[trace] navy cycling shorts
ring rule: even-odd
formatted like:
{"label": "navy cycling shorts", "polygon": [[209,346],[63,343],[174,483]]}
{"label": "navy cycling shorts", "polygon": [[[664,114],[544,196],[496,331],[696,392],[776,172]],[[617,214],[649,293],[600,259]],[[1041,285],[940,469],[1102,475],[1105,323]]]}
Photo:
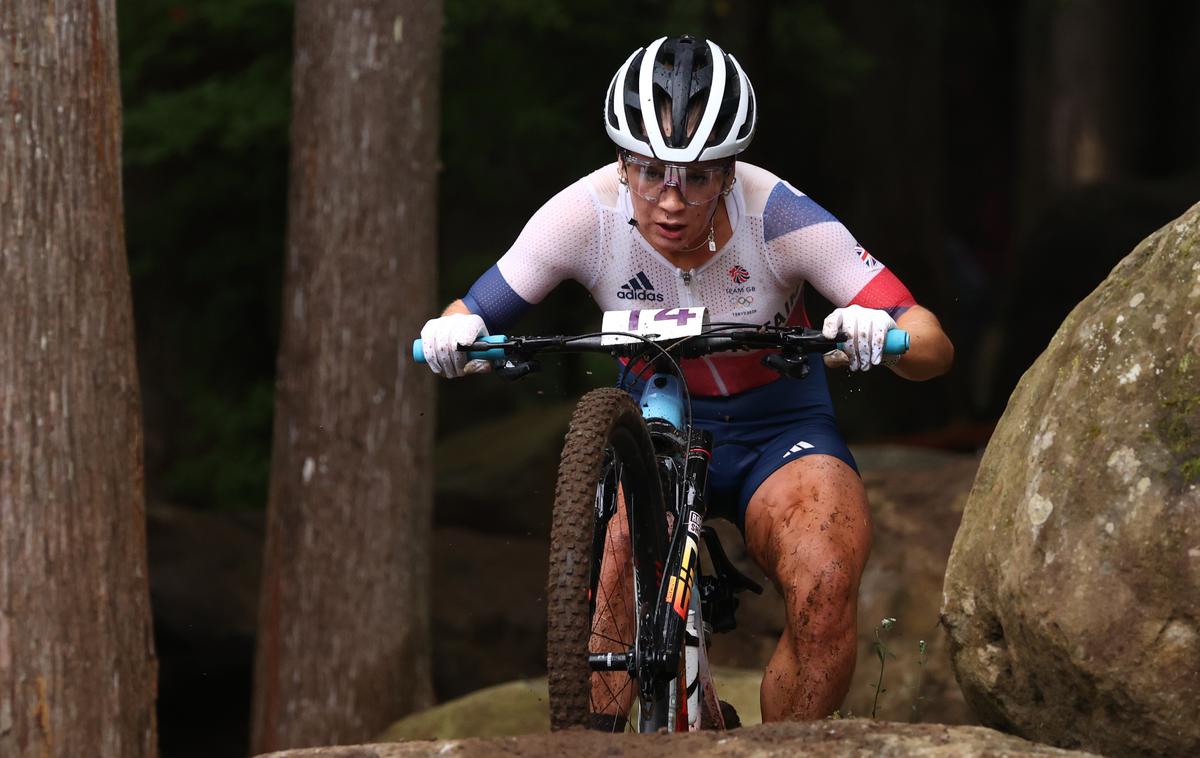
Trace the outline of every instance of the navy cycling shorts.
{"label": "navy cycling shorts", "polygon": [[816,454],[830,455],[841,460],[857,472],[857,466],[836,424],[825,378],[825,369],[819,355],[810,359],[810,374],[803,380],[782,379],[729,397],[692,397],[693,425],[713,434],[713,455],[709,469],[709,517],[726,517],[744,531],[746,510],[754,493],[770,475],[783,466],[801,457]]}

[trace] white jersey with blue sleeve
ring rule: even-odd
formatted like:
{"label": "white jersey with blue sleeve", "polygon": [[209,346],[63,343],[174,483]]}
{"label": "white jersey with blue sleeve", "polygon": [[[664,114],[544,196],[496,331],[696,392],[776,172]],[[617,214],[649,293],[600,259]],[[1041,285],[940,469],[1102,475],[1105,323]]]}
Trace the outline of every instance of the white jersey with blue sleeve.
{"label": "white jersey with blue sleeve", "polygon": [[[803,304],[803,287],[809,283],[836,307],[854,304],[887,310],[894,318],[915,303],[909,291],[884,265],[864,249],[835,217],[807,196],[769,172],[748,163],[737,162],[734,190],[724,198],[733,236],[711,259],[694,269],[682,270],[655,251],[630,222],[634,212],[627,188],[619,183],[616,163],[601,168],[559,192],[535,213],[507,253],[473,285],[463,302],[483,318],[491,333],[501,332],[560,283],[570,278],[585,286],[602,310],[704,306],[713,320],[782,325],[810,325]],[[762,352],[720,354],[683,362],[690,389],[696,395],[719,396],[735,394],[774,381],[779,375],[761,364]]]}

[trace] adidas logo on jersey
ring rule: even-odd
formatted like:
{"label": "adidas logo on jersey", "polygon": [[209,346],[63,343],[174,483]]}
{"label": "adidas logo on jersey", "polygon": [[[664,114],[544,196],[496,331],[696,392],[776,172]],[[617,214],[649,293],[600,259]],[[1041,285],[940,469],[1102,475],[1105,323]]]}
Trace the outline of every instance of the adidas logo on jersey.
{"label": "adidas logo on jersey", "polygon": [[617,293],[618,299],[663,302],[664,298],[662,294],[657,292],[644,272],[640,270],[637,275],[624,284]]}

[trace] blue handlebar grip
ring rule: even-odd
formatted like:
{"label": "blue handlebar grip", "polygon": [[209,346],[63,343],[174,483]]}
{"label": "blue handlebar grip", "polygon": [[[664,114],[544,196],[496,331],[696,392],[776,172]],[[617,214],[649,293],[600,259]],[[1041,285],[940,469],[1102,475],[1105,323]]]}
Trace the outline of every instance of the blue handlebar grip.
{"label": "blue handlebar grip", "polygon": [[890,329],[885,337],[885,342],[883,351],[885,355],[901,355],[905,353],[909,350],[909,333],[905,330],[897,328]]}
{"label": "blue handlebar grip", "polygon": [[[909,333],[904,329],[894,328],[889,330],[885,337],[883,352],[886,355],[901,355],[907,352],[909,348]],[[840,341],[837,345],[838,349],[843,349],[845,343]]]}
{"label": "blue handlebar grip", "polygon": [[[472,351],[468,354],[471,359],[500,360],[505,358],[506,354],[504,348],[496,348],[483,351]],[[417,363],[426,363],[423,349],[422,340],[418,338],[413,341],[412,348],[413,359]],[[506,342],[508,338],[504,335],[481,336],[477,341],[496,343]]]}

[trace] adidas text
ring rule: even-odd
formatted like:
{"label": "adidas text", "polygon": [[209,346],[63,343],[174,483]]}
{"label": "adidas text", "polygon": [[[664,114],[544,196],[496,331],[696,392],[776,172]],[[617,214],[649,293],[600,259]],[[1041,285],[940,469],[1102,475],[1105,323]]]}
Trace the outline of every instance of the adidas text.
{"label": "adidas text", "polygon": [[627,290],[619,290],[616,296],[620,299],[663,302],[664,296],[660,293],[642,290],[636,292]]}

